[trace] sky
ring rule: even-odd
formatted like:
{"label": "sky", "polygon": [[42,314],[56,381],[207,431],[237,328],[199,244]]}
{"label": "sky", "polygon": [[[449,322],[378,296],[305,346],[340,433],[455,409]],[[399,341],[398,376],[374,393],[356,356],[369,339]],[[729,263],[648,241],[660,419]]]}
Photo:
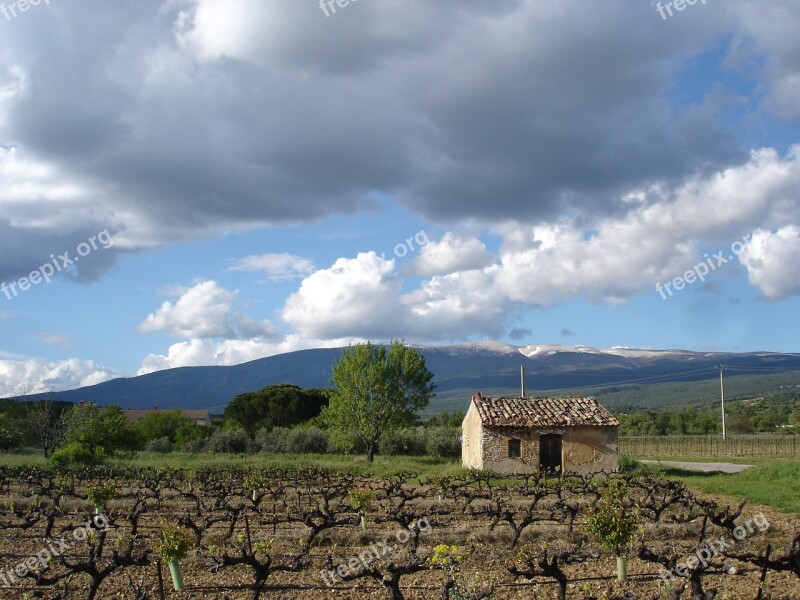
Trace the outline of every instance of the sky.
{"label": "sky", "polygon": [[183,366],[236,364],[286,351],[397,339],[416,344],[450,344],[495,340],[516,345],[553,344],[709,351],[800,352],[800,5],[796,0],[698,0],[692,4],[635,0],[343,0],[321,3],[317,0],[42,0],[34,3],[0,0],[0,222],[0,396],[56,391]]}

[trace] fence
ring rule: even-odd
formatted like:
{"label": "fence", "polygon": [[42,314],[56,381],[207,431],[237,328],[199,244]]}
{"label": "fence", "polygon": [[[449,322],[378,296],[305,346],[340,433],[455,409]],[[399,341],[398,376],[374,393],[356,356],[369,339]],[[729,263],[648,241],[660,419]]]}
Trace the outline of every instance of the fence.
{"label": "fence", "polygon": [[619,441],[619,454],[637,457],[683,457],[712,458],[739,457],[754,458],[761,457],[792,458],[799,457],[797,435],[750,434],[736,434],[727,436],[727,440],[723,441],[721,435],[677,435],[655,436],[620,436]]}

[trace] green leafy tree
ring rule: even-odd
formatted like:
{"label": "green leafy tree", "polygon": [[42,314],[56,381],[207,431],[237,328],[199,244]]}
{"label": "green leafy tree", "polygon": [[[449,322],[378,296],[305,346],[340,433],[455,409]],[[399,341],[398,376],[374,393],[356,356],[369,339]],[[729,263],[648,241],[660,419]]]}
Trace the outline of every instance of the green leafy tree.
{"label": "green leafy tree", "polygon": [[334,367],[332,381],[335,387],[334,393],[327,408],[323,410],[322,419],[340,439],[350,440],[352,446],[360,445],[366,450],[368,462],[372,462],[382,436],[385,432],[413,424],[419,411],[426,407],[435,387],[431,382],[433,375],[426,367],[424,357],[418,352],[394,340],[390,346],[363,344],[349,347]]}
{"label": "green leafy tree", "polygon": [[749,417],[744,412],[737,412],[728,416],[726,420],[726,429],[732,432],[748,434],[753,432],[753,427]]}
{"label": "green leafy tree", "polygon": [[176,443],[177,433],[180,429],[186,427],[196,422],[182,411],[178,410],[160,410],[150,412],[147,416],[137,422],[134,426],[140,437],[143,444],[163,437],[167,437],[172,445]]}
{"label": "green leafy tree", "polygon": [[5,451],[17,448],[20,444],[22,437],[22,435],[16,423],[5,414],[0,412],[0,450]]}
{"label": "green leafy tree", "polygon": [[214,428],[210,426],[198,424],[197,422],[190,420],[190,422],[186,423],[178,428],[175,433],[174,447],[180,450],[185,448],[186,445],[197,440],[207,439],[212,435]]}
{"label": "green leafy tree", "polygon": [[227,406],[224,413],[224,418],[236,420],[251,437],[260,428],[287,427],[301,423],[318,416],[329,400],[331,390],[317,389],[304,389],[298,386],[281,384],[268,386],[259,391],[243,393],[235,397]]}
{"label": "green leafy tree", "polygon": [[637,506],[629,497],[628,492],[620,481],[610,479],[601,496],[589,510],[587,517],[587,530],[598,539],[605,550],[614,551],[617,557],[618,577],[621,581],[627,578],[627,564],[625,558],[625,552],[636,532],[641,521],[641,516]]}
{"label": "green leafy tree", "polygon": [[462,411],[453,411],[434,415],[426,419],[422,424],[425,428],[434,427],[456,427],[460,428],[465,417],[466,413]]}
{"label": "green leafy tree", "polygon": [[133,450],[139,448],[139,439],[135,429],[128,422],[118,407],[112,405],[106,408],[100,408],[93,404],[79,404],[64,414],[65,436],[64,440],[67,445],[82,447],[95,457],[109,456],[118,451]]}

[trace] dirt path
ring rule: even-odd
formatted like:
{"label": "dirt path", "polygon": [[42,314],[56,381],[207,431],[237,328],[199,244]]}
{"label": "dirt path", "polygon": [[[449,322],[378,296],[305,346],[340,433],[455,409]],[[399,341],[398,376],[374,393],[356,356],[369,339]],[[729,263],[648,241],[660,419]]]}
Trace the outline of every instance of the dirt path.
{"label": "dirt path", "polygon": [[666,467],[710,473],[712,472],[733,473],[739,473],[755,466],[756,465],[721,463],[683,462],[673,461],[664,461],[642,460],[638,462],[645,464],[650,464],[666,466]]}

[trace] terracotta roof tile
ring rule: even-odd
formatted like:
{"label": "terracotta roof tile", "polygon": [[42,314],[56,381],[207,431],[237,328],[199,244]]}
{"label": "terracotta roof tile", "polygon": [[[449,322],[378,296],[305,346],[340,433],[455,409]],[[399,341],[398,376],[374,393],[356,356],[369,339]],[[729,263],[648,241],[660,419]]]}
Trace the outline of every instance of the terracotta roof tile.
{"label": "terracotta roof tile", "polygon": [[475,405],[483,425],[497,427],[559,427],[582,426],[619,426],[619,421],[593,397],[485,397],[478,393],[472,400]]}

